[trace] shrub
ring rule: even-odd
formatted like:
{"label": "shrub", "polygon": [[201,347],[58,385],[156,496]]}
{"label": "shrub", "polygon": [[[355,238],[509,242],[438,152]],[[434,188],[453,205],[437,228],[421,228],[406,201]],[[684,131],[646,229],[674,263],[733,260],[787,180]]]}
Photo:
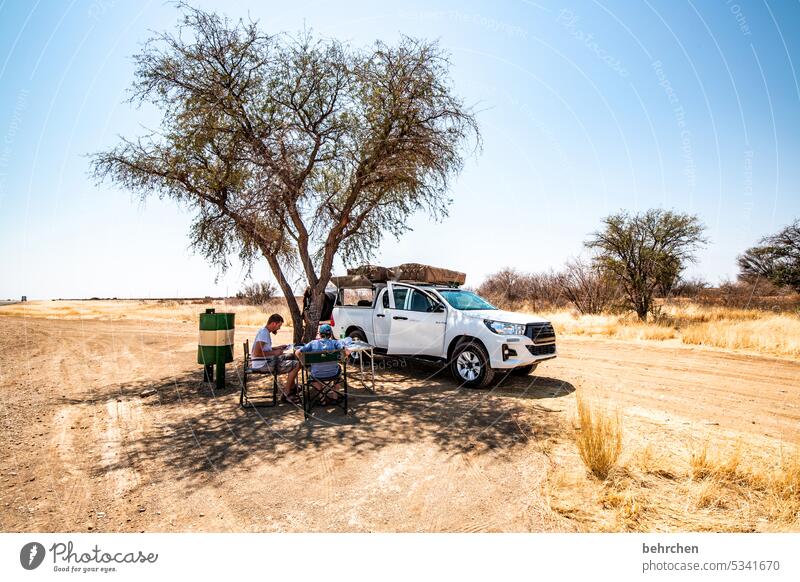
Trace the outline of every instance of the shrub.
{"label": "shrub", "polygon": [[529,308],[533,310],[539,310],[564,306],[566,302],[558,281],[558,275],[552,272],[536,273],[524,273],[508,267],[489,276],[479,287],[477,292],[499,307],[510,309]]}
{"label": "shrub", "polygon": [[702,304],[744,309],[767,309],[775,311],[785,311],[795,309],[800,305],[800,295],[794,293],[788,288],[779,288],[764,279],[741,279],[737,281],[724,281],[716,288],[708,288],[699,292],[696,300]]}
{"label": "shrub", "polygon": [[265,281],[248,284],[240,291],[236,294],[236,298],[246,305],[261,305],[266,303],[274,297],[277,290],[275,284]]}
{"label": "shrub", "polygon": [[695,278],[680,279],[677,284],[672,288],[672,297],[683,297],[695,300],[697,299],[710,288],[710,284],[701,277],[693,277]]}
{"label": "shrub", "polygon": [[580,429],[576,436],[577,446],[581,458],[591,473],[601,480],[605,480],[617,462],[622,451],[622,426],[619,414],[613,416],[598,408],[593,408],[579,396],[577,402],[578,419],[580,424]]}
{"label": "shrub", "polygon": [[565,269],[557,276],[557,283],[566,299],[582,314],[598,314],[605,310],[614,300],[618,299],[620,295],[610,277],[580,259],[567,262]]}

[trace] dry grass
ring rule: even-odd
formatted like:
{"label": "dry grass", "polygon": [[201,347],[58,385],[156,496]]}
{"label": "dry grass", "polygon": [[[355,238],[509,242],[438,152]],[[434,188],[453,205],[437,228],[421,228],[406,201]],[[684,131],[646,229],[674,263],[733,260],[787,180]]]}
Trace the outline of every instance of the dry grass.
{"label": "dry grass", "polygon": [[276,298],[261,306],[240,305],[232,302],[196,300],[97,300],[75,301],[32,301],[10,305],[0,306],[0,315],[10,315],[28,317],[79,319],[160,321],[197,322],[199,314],[207,308],[215,308],[217,312],[236,312],[236,324],[245,326],[250,325],[264,325],[268,316],[272,313],[280,313],[284,318],[287,326],[291,326],[291,319],[283,298]]}
{"label": "dry grass", "polygon": [[741,461],[741,443],[738,443],[728,450],[723,450],[713,454],[709,452],[707,441],[698,448],[691,448],[689,455],[690,474],[693,479],[706,479],[711,478],[719,481],[732,482],[738,480]]}
{"label": "dry grass", "polygon": [[633,451],[613,468],[602,482],[573,473],[563,472],[549,480],[551,504],[556,511],[575,521],[586,531],[705,531],[728,532],[771,531],[800,531],[800,448],[779,451],[747,448],[741,444],[707,443],[690,447],[680,455],[680,444],[659,442],[657,454],[652,444]]}
{"label": "dry grass", "polygon": [[[561,420],[565,426],[565,435],[555,438],[548,456],[552,467],[547,479],[546,492],[552,509],[584,532],[690,532],[773,532],[800,531],[800,443],[788,443],[777,439],[713,429],[700,431],[685,425],[667,426],[648,417],[626,412],[624,438],[617,415],[610,415],[603,406],[614,406],[599,395],[591,394],[591,405],[584,390],[574,393],[576,414],[565,410]],[[575,434],[566,431],[580,423],[581,430]]]}
{"label": "dry grass", "polygon": [[700,345],[785,356],[800,356],[800,314],[793,312],[775,313],[768,311],[710,306],[682,302],[663,305],[659,317],[642,323],[633,315],[623,314],[580,315],[571,311],[556,311],[540,314],[552,321],[558,333],[563,335],[604,337],[627,340],[678,340],[685,344]]}
{"label": "dry grass", "polygon": [[745,463],[741,445],[737,443],[734,447],[720,449],[716,454],[709,454],[707,444],[690,453],[690,477],[699,484],[696,499],[696,507],[722,509],[733,507],[744,514],[776,524],[797,527],[800,523],[800,448],[789,452],[782,450],[767,458],[752,455]]}
{"label": "dry grass", "polygon": [[788,315],[768,315],[756,321],[724,321],[690,325],[681,331],[681,342],[688,344],[704,345],[729,349],[739,349],[779,355],[800,356],[800,318]]}
{"label": "dry grass", "polygon": [[581,459],[594,476],[602,480],[606,479],[617,462],[622,451],[622,428],[619,414],[612,415],[595,405],[591,405],[582,398],[577,397],[577,411],[580,428],[576,435],[576,442]]}

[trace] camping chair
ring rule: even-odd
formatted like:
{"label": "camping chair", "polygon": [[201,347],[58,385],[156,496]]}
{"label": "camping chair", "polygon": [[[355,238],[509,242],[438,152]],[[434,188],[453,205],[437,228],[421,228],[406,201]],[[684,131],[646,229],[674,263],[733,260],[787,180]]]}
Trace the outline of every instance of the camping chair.
{"label": "camping chair", "polygon": [[[299,352],[299,360],[301,367],[301,383],[303,391],[303,397],[304,419],[308,419],[312,415],[311,410],[315,404],[320,404],[323,398],[327,399],[330,395],[335,394],[339,397],[334,406],[342,408],[347,415],[348,406],[347,359],[344,348],[339,350]],[[317,378],[311,372],[311,364],[330,363],[335,362],[340,365],[340,373],[335,378]],[[342,384],[341,392],[335,388],[338,383]],[[315,387],[313,383],[318,383],[320,387]]]}
{"label": "camping chair", "polygon": [[243,379],[241,387],[240,400],[240,406],[244,408],[273,407],[277,405],[278,380],[279,356],[274,356],[272,363],[272,373],[273,378],[272,387],[272,397],[266,396],[249,397],[248,392],[248,374],[264,374],[268,373],[257,370],[253,370],[251,366],[251,359],[248,339],[243,343],[244,351],[244,356]]}

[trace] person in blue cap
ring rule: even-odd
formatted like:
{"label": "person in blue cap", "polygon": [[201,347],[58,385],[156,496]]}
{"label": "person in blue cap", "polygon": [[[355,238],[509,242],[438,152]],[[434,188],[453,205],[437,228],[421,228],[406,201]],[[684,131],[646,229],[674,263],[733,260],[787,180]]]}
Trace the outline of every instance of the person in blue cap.
{"label": "person in blue cap", "polygon": [[[345,349],[345,355],[350,354],[344,343],[333,338],[333,332],[332,327],[328,324],[322,324],[319,329],[319,338],[311,341],[295,351],[297,356],[302,352],[330,351],[342,349]],[[335,362],[328,362],[324,363],[312,363],[310,373],[312,381],[312,385],[320,392],[323,385],[319,382],[314,382],[313,379],[328,380],[341,376],[341,368],[339,364]],[[334,402],[338,402],[339,394],[331,393],[327,396],[327,401]],[[336,390],[342,390],[341,382],[337,381],[335,385]],[[323,405],[327,403],[324,396],[320,400]]]}

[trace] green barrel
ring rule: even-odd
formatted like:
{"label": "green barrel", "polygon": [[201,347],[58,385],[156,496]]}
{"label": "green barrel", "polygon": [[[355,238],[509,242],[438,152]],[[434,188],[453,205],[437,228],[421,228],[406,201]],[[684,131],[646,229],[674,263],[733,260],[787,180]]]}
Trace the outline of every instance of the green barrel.
{"label": "green barrel", "polygon": [[200,313],[198,351],[197,360],[199,364],[204,365],[206,380],[211,380],[212,366],[217,365],[216,383],[219,390],[225,387],[225,364],[233,361],[234,327],[235,313],[215,313],[215,309],[207,309],[205,313]]}

